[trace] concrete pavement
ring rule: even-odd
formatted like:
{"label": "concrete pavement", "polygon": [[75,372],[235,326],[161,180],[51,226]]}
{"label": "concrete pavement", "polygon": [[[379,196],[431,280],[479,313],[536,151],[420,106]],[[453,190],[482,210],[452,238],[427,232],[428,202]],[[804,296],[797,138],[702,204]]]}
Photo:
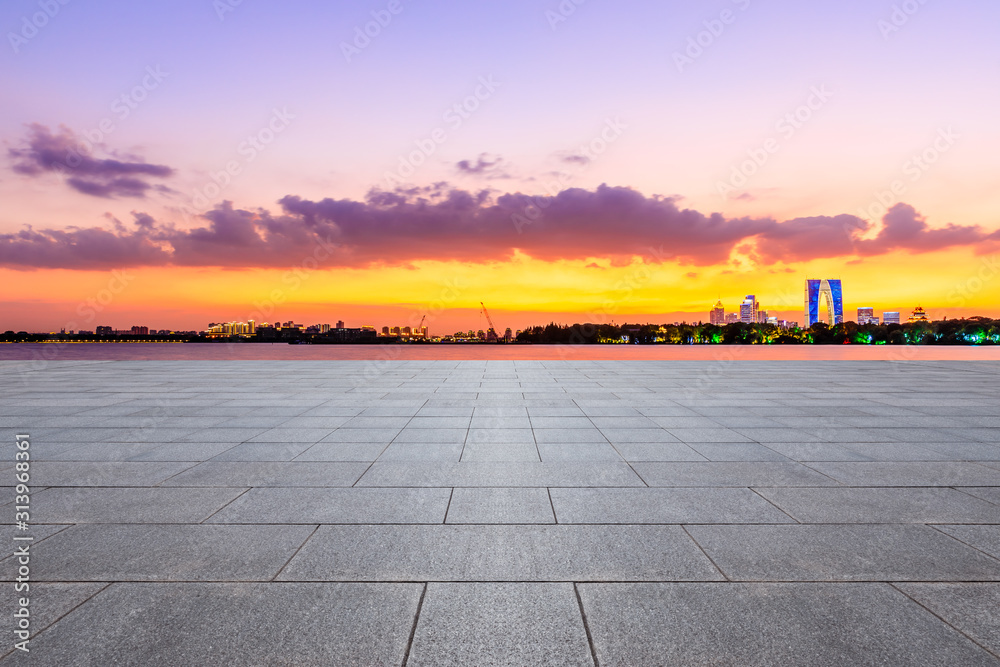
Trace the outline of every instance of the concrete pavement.
{"label": "concrete pavement", "polygon": [[[3,561],[6,662],[46,665],[330,664],[413,665],[689,665],[1000,664],[1000,362],[654,362],[526,361],[346,362],[51,361],[25,374],[0,361],[0,424],[7,454],[0,463],[8,555],[30,535],[30,654],[14,649],[16,558]],[[23,532],[14,527],[16,434],[30,435],[30,527]]]}

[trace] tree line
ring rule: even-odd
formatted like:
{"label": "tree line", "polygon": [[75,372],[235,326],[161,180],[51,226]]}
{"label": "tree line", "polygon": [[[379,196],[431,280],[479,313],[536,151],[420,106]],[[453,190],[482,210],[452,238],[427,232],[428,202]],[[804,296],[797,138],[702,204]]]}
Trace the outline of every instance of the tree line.
{"label": "tree line", "polygon": [[896,324],[860,325],[854,322],[845,322],[831,327],[825,323],[817,323],[808,328],[783,329],[773,324],[757,324],[735,323],[721,326],[709,324],[584,324],[562,325],[554,323],[531,327],[517,335],[518,343],[558,344],[803,344],[910,345],[992,345],[1000,343],[1000,321],[982,317],[973,318]]}

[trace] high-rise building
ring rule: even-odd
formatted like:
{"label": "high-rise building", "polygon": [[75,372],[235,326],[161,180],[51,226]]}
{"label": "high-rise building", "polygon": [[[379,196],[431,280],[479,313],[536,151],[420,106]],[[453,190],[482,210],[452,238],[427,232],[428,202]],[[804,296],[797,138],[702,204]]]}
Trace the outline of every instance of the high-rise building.
{"label": "high-rise building", "polygon": [[866,325],[872,323],[878,324],[877,318],[874,315],[874,309],[871,307],[863,307],[857,309],[857,323],[860,325]]}
{"label": "high-rise building", "polygon": [[95,331],[97,335],[114,335],[114,329],[110,326],[97,326]]}
{"label": "high-rise building", "polygon": [[330,332],[331,328],[330,324],[321,324],[320,326],[319,324],[320,333],[324,334],[328,334]]}
{"label": "high-rise building", "polygon": [[739,314],[735,313],[730,313],[726,315],[725,322],[727,324],[732,324],[740,321]]}
{"label": "high-rise building", "polygon": [[896,311],[885,311],[883,313],[882,320],[884,325],[895,324],[900,324],[900,312]]}
{"label": "high-rise building", "polygon": [[[830,326],[843,323],[843,294],[841,280],[819,280],[807,279],[805,283],[805,317],[806,327],[810,327],[818,322],[824,322]],[[825,308],[821,309],[821,302],[825,302]]]}
{"label": "high-rise building", "polygon": [[720,299],[710,313],[710,324],[720,326],[726,323],[725,309]]}
{"label": "high-rise building", "polygon": [[925,310],[920,306],[918,305],[913,311],[909,319],[909,323],[920,322],[928,322],[928,317]]}
{"label": "high-rise building", "polygon": [[740,307],[740,321],[747,324],[753,324],[758,322],[759,313],[758,311],[759,305],[756,300],[755,295],[747,295]]}
{"label": "high-rise building", "polygon": [[336,326],[337,329],[343,329],[345,328],[345,324],[344,321],[337,321]]}

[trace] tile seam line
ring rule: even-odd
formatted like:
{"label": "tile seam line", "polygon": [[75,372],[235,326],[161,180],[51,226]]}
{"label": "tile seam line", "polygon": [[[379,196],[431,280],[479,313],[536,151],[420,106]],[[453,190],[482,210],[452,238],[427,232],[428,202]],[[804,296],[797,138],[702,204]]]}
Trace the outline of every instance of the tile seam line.
{"label": "tile seam line", "polygon": [[[356,480],[348,487],[343,488],[355,488],[364,477],[371,470],[375,463],[396,440],[402,432],[412,421],[415,415],[411,415],[407,421],[407,422],[382,450],[377,458],[372,461]],[[425,399],[421,404],[418,410],[426,406],[426,404],[429,399]],[[374,399],[378,401],[382,399]]]}
{"label": "tile seam line", "polygon": [[[195,524],[188,524],[191,525],[201,525],[206,523],[210,519],[230,505],[234,502],[248,493],[255,487],[245,487],[244,490],[235,497],[211,513],[199,522]],[[183,526],[187,524],[179,524]],[[178,488],[185,488],[183,487],[175,487]],[[239,486],[234,488],[240,488]]]}
{"label": "tile seam line", "polygon": [[277,581],[278,578],[307,543],[316,533],[319,529],[321,525],[317,524],[312,531],[295,550],[294,552],[278,570],[272,578],[268,581],[273,582]]}
{"label": "tile seam line", "polygon": [[594,428],[598,430],[609,446],[611,446],[621,459],[631,470],[647,489],[650,486],[634,467],[631,462],[623,456],[617,448],[597,426],[593,421],[592,415],[587,414],[579,404],[575,397],[572,401],[574,405],[584,413],[584,415]]}
{"label": "tile seam line", "polygon": [[794,521],[798,524],[802,524],[803,522],[789,512],[785,510],[763,495],[754,487],[746,487],[753,493],[771,505]]}
{"label": "tile seam line", "polygon": [[[903,584],[920,583],[918,582],[900,582],[890,581],[885,583],[889,586],[936,618],[945,625],[987,653],[995,658],[1000,659],[1000,653],[995,652],[981,643],[958,627],[951,623],[932,609],[908,593],[899,586]],[[950,582],[927,582],[930,583],[952,583]]]}
{"label": "tile seam line", "polygon": [[585,632],[592,660],[595,667],[600,667],[600,663],[597,655],[596,648],[593,637],[587,617],[578,584],[575,580],[572,585],[577,602],[582,622]]}
{"label": "tile seam line", "polygon": [[949,538],[981,554],[991,560],[1000,563],[1000,556],[994,555],[983,550],[941,529],[941,526],[948,525],[996,526],[998,524],[961,524],[948,523],[944,524],[922,524],[934,531]]}
{"label": "tile seam line", "polygon": [[[134,521],[81,521],[63,523],[37,524],[49,526],[62,526],[59,531],[35,541],[34,544],[50,539],[67,529],[78,526],[276,526],[306,526],[310,525],[351,527],[416,526],[506,526],[529,527],[554,526],[571,527],[575,526],[634,527],[688,526],[703,527],[781,527],[785,528],[814,527],[923,527],[937,528],[941,526],[984,527],[999,527],[994,523],[962,523],[950,522],[936,523],[914,522],[907,523],[865,522],[841,522],[803,523],[777,522],[715,522],[693,521],[653,522],[564,522],[556,523],[518,522],[496,523],[470,522],[444,524],[438,521],[406,522],[330,522],[304,521],[300,523],[279,522],[226,522],[198,523],[168,521],[138,522]],[[944,535],[976,550],[980,550],[940,530]],[[11,555],[0,557],[0,562],[9,559]],[[1000,560],[987,554],[991,559]]]}
{"label": "tile seam line", "polygon": [[430,583],[425,581],[422,588],[415,612],[413,623],[409,634],[402,661],[402,666],[406,667],[409,661],[417,629],[422,608],[427,592]]}
{"label": "tile seam line", "polygon": [[442,518],[441,524],[444,525],[448,523],[448,516],[453,499],[455,490],[455,487],[452,487],[450,491],[449,497],[443,519]]}
{"label": "tile seam line", "polygon": [[679,526],[691,541],[708,560],[724,579],[726,581],[734,581],[715,561],[707,552],[703,546],[698,542],[688,529],[688,525],[696,525],[694,524],[683,524]]}
{"label": "tile seam line", "polygon": [[279,580],[257,579],[197,579],[181,580],[127,579],[109,581],[105,579],[64,579],[36,580],[35,584],[135,584],[165,586],[192,585],[236,585],[253,584],[265,586],[280,586],[301,584],[316,585],[381,585],[386,586],[436,583],[442,584],[554,584],[605,585],[706,585],[739,586],[748,584],[793,586],[802,585],[849,586],[870,585],[983,585],[987,586],[1000,585],[999,579],[986,580],[982,579],[968,580],[942,579],[938,580],[918,579],[910,580],[884,579],[725,579],[582,579],[576,577],[564,579],[428,579],[424,578],[402,579],[283,579]]}
{"label": "tile seam line", "polygon": [[[116,582],[37,582],[41,583],[104,583],[104,585],[78,604],[74,606],[34,635],[30,637],[30,641],[34,641],[39,636],[55,626],[65,618],[89,602],[95,597],[112,586]],[[16,651],[13,647],[10,651],[0,656],[0,660],[4,660]]]}

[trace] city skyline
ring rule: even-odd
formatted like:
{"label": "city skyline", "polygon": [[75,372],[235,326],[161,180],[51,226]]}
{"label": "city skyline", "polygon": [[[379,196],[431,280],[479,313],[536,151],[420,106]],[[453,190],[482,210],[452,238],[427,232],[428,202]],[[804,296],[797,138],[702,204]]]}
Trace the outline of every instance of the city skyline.
{"label": "city skyline", "polygon": [[[484,301],[499,323],[604,320],[694,321],[722,294],[731,303],[751,291],[778,319],[801,320],[801,297],[790,278],[830,275],[853,285],[845,311],[878,304],[903,311],[918,303],[942,317],[1000,316],[999,194],[990,177],[1000,134],[993,115],[1000,93],[989,86],[1000,51],[988,27],[1000,20],[1000,6],[981,0],[920,4],[900,20],[891,5],[854,0],[829,7],[733,0],[712,7],[636,0],[625,5],[528,2],[427,6],[374,2],[343,9],[309,1],[291,6],[186,0],[139,10],[122,0],[91,7],[61,2],[38,20],[39,3],[19,0],[0,9],[7,45],[4,85],[19,92],[0,115],[0,280],[6,328],[41,330],[95,326],[99,318],[195,329],[214,319],[322,319],[328,311],[357,322],[409,322],[416,313],[435,312],[435,329],[467,329]],[[427,40],[444,30],[453,40]]]}
{"label": "city skyline", "polygon": [[[429,338],[447,334],[430,332],[430,327],[413,325],[375,325],[368,323],[347,325],[344,320],[337,320],[335,324],[318,322],[310,324],[297,323],[294,318],[283,322],[257,321],[253,319],[209,322],[206,326],[192,329],[151,327],[146,325],[133,325],[120,328],[106,323],[90,328],[31,331],[26,333],[57,333],[136,334],[202,333],[224,335],[252,334],[258,329],[264,327],[310,330],[325,334],[334,329],[361,329],[374,331],[381,336],[406,336]],[[809,328],[807,323],[779,318],[776,310],[768,310],[752,295],[747,295],[735,312],[728,311],[720,298],[705,317],[669,322],[664,321],[658,324],[687,325],[711,324],[720,326],[740,322],[747,324],[777,324],[783,327],[796,327]],[[879,310],[869,306],[857,308],[857,315],[854,319],[844,316],[842,321],[860,324],[898,324],[904,321],[937,321],[918,304],[908,319],[901,315],[904,311],[881,310],[881,316],[874,314]],[[487,332],[493,329],[487,325],[468,329],[460,328],[457,332]],[[538,324],[534,323],[519,327],[500,327],[499,331],[520,331]],[[552,321],[563,326],[585,322],[558,322]],[[639,320],[631,322],[624,320],[619,324],[637,324]],[[747,303],[754,298],[753,305],[747,311]],[[609,321],[597,324],[615,324]],[[655,323],[648,321],[642,324],[649,325]],[[0,330],[4,330],[4,325],[0,322]],[[950,319],[944,315],[943,320]]]}

